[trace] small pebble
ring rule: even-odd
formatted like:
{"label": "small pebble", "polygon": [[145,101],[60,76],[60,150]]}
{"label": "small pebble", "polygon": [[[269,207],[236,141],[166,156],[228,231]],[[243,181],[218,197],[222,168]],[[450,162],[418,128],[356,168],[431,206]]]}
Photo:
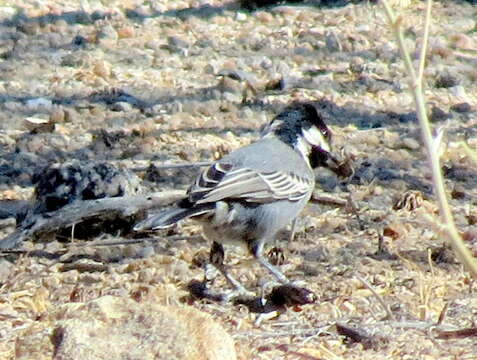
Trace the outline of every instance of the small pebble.
{"label": "small pebble", "polygon": [[454,40],[454,46],[459,49],[474,50],[476,50],[476,46],[473,40],[468,36],[464,34],[460,34],[456,36],[455,36],[453,40]]}
{"label": "small pebble", "polygon": [[268,12],[259,11],[261,12],[257,12],[255,15],[258,20],[263,23],[270,23],[272,22],[274,18],[273,15]]}
{"label": "small pebble", "polygon": [[363,139],[366,144],[370,146],[379,146],[381,143],[382,137],[375,133],[371,132],[372,133],[367,134],[364,139]]}
{"label": "small pebble", "polygon": [[71,44],[72,46],[81,48],[86,46],[88,42],[88,40],[84,37],[80,35],[77,35],[72,39]]}
{"label": "small pebble", "polygon": [[17,13],[17,9],[14,7],[4,6],[0,6],[0,16],[5,16],[12,17]]}
{"label": "small pebble", "polygon": [[449,92],[453,95],[462,99],[466,99],[468,96],[465,88],[461,85],[459,85],[449,88]]}
{"label": "small pebble", "polygon": [[353,57],[350,62],[349,64],[349,68],[351,72],[356,73],[360,73],[364,71],[366,64],[365,66],[365,61],[360,57]]}
{"label": "small pebble", "polygon": [[212,75],[216,73],[216,71],[213,65],[209,63],[204,66],[204,70],[203,70],[205,74],[209,74]]}
{"label": "small pebble", "polygon": [[119,28],[117,32],[119,40],[120,39],[129,38],[133,38],[135,35],[135,31],[134,27],[130,26],[126,26]]}
{"label": "small pebble", "polygon": [[31,99],[27,100],[25,104],[28,109],[32,111],[45,110],[50,110],[52,107],[52,102],[50,99],[42,98],[33,98],[35,99]]}
{"label": "small pebble", "polygon": [[169,36],[167,40],[168,46],[170,51],[176,52],[180,52],[186,50],[190,48],[190,44],[188,42],[181,38],[176,36]]}
{"label": "small pebble", "polygon": [[21,106],[18,102],[14,101],[6,101],[3,105],[6,110],[11,111],[18,111]]}
{"label": "small pebble", "polygon": [[456,86],[460,83],[460,79],[455,75],[448,73],[443,73],[445,74],[440,74],[436,79],[435,87],[439,88],[448,88]]}
{"label": "small pebble", "polygon": [[129,112],[133,110],[133,108],[131,104],[127,102],[116,102],[111,106],[111,110],[113,111],[124,112]]}
{"label": "small pebble", "polygon": [[59,107],[56,107],[51,111],[49,121],[56,124],[61,123],[65,121],[65,113],[63,109]]}
{"label": "small pebble", "polygon": [[118,34],[116,30],[115,30],[113,26],[108,24],[101,29],[100,30],[97,34],[97,40],[99,44],[108,47],[115,46],[117,42],[118,38]]}
{"label": "small pebble", "polygon": [[456,183],[454,186],[454,187],[451,192],[451,195],[453,199],[463,199],[466,197],[467,193],[466,189],[460,184]]}
{"label": "small pebble", "polygon": [[271,69],[273,65],[273,64],[272,60],[268,57],[264,57],[260,63],[260,67],[266,70]]}
{"label": "small pebble", "polygon": [[431,121],[435,122],[439,121],[443,121],[451,117],[450,115],[440,108],[436,106],[433,106],[431,112]]}
{"label": "small pebble", "polygon": [[25,126],[32,134],[45,133],[53,132],[55,129],[55,124],[46,119],[39,118],[33,117],[27,117],[24,121]]}
{"label": "small pebble", "polygon": [[26,22],[19,25],[18,26],[18,30],[28,35],[37,35],[40,31],[40,26],[38,22],[34,21],[30,22]]}
{"label": "small pebble", "polygon": [[77,112],[75,110],[71,109],[65,109],[64,112],[64,121],[67,122],[74,122],[77,120],[78,116]]}
{"label": "small pebble", "polygon": [[416,150],[420,148],[420,146],[419,142],[415,139],[410,137],[405,137],[407,138],[402,139],[402,146],[405,148],[412,150]]}
{"label": "small pebble", "polygon": [[342,50],[342,47],[341,42],[338,37],[334,32],[330,32],[326,35],[325,39],[326,47],[330,52],[337,52]]}
{"label": "small pebble", "polygon": [[459,103],[451,106],[450,110],[460,113],[467,113],[471,111],[472,109],[471,105],[469,103],[465,103],[465,102],[463,103]]}
{"label": "small pebble", "polygon": [[362,33],[367,33],[371,31],[371,29],[369,25],[367,24],[362,24],[364,25],[357,26],[355,30],[357,31],[355,32]]}
{"label": "small pebble", "polygon": [[276,6],[278,7],[272,8],[273,13],[280,14],[286,17],[291,17],[295,16],[299,13],[299,9],[295,8],[297,7],[289,6]]}
{"label": "small pebble", "polygon": [[105,61],[101,60],[98,60],[93,66],[93,73],[96,75],[105,79],[109,78],[111,75],[111,64]]}
{"label": "small pebble", "polygon": [[242,22],[247,20],[247,15],[245,13],[241,12],[237,12],[235,18],[238,21]]}

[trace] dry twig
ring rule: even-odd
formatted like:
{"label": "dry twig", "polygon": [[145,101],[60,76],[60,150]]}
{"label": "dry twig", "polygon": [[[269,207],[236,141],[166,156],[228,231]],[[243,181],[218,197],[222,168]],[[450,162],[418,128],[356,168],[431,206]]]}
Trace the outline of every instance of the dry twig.
{"label": "dry twig", "polygon": [[371,336],[362,328],[355,327],[351,327],[342,323],[336,323],[336,327],[338,334],[344,336],[350,341],[354,343],[361,343],[364,349],[377,348],[380,344],[388,342],[386,338],[379,336]]}
{"label": "dry twig", "polygon": [[156,164],[152,163],[148,166],[140,166],[131,168],[132,171],[137,172],[142,172],[146,171],[151,168],[151,166],[156,170],[178,169],[193,168],[205,167],[209,166],[213,163],[211,162],[203,161],[205,162],[186,163],[178,164],[169,163],[171,164]]}
{"label": "dry twig", "polygon": [[325,205],[329,205],[338,206],[342,207],[347,205],[348,201],[344,199],[334,196],[322,193],[314,192],[311,197],[310,202],[323,204]]}
{"label": "dry twig", "polygon": [[388,318],[395,321],[396,319],[394,315],[390,310],[388,306],[387,306],[382,298],[367,281],[363,278],[359,276],[356,276],[362,283],[366,288],[370,290],[375,297],[379,302],[386,312]]}
{"label": "dry twig", "polygon": [[431,166],[434,189],[437,198],[443,225],[451,244],[459,259],[471,272],[477,278],[477,263],[461,238],[453,220],[453,216],[448,203],[443,180],[438,153],[435,150],[437,141],[432,135],[426,109],[426,103],[423,91],[423,71],[425,63],[426,51],[429,33],[430,20],[432,4],[432,0],[427,0],[427,6],[423,41],[419,61],[418,74],[414,69],[410,55],[405,45],[401,17],[396,16],[386,0],[381,0],[392,29],[395,33],[404,63],[407,72],[410,78],[410,86],[413,96],[416,108],[422,136]]}
{"label": "dry twig", "polygon": [[20,228],[0,241],[0,249],[11,249],[17,246],[27,239],[36,236],[53,232],[73,225],[92,218],[109,218],[117,216],[126,218],[133,216],[139,212],[168,205],[184,196],[184,192],[180,191],[169,191],[167,192],[156,193],[148,196],[141,195],[137,196],[119,197],[101,199],[84,201],[77,201],[71,204],[67,205],[53,213],[35,215],[30,219]]}
{"label": "dry twig", "polygon": [[175,235],[174,236],[158,237],[153,237],[134,239],[124,239],[109,241],[94,241],[90,242],[90,241],[80,244],[75,244],[75,246],[79,248],[88,247],[118,246],[123,245],[129,245],[162,241],[179,241],[183,240],[190,241],[200,240],[204,238],[200,235],[193,235],[189,236]]}
{"label": "dry twig", "polygon": [[441,339],[455,339],[459,338],[476,337],[477,335],[477,328],[473,327],[475,328],[469,328],[454,330],[438,330],[437,333],[436,338]]}

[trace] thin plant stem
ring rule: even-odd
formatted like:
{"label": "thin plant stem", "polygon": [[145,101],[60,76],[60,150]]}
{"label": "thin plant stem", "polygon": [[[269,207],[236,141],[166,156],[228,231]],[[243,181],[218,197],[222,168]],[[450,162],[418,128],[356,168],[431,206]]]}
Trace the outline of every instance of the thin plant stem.
{"label": "thin plant stem", "polygon": [[432,5],[432,0],[428,0],[427,2],[425,22],[424,25],[424,31],[423,35],[422,46],[420,55],[419,60],[418,80],[422,85],[423,81],[423,75],[425,67],[426,59],[426,53],[428,45],[429,34],[430,24],[430,20]]}
{"label": "thin plant stem", "polygon": [[356,276],[368,290],[372,291],[371,292],[375,297],[381,305],[385,311],[389,320],[397,321],[394,315],[381,297],[371,285],[369,282],[368,282],[363,278],[359,276]]}
{"label": "thin plant stem", "polygon": [[[424,95],[422,86],[423,82],[421,77],[417,77],[408,51],[405,45],[403,32],[401,24],[402,18],[396,16],[386,0],[382,0],[383,5],[389,22],[397,38],[398,43],[407,73],[410,77],[410,86],[417,111],[422,136],[431,167],[433,184],[444,228],[449,237],[451,245],[459,259],[476,278],[477,276],[477,262],[469,251],[461,238],[453,220],[453,216],[448,203],[443,180],[438,153],[435,149],[435,140],[432,135],[429,122],[427,117],[425,96]],[[419,76],[423,72],[429,28],[432,0],[427,0],[427,8],[425,29],[424,34],[423,47],[419,64]]]}

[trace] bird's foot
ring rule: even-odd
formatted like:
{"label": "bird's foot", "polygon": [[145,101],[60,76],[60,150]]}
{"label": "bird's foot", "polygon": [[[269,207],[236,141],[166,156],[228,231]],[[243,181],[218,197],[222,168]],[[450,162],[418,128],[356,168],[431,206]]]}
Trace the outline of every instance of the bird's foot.
{"label": "bird's foot", "polygon": [[248,290],[242,286],[241,286],[237,288],[236,288],[225,295],[224,302],[236,302],[238,298],[239,299],[241,300],[246,299],[250,299],[255,298],[258,296],[256,294]]}
{"label": "bird's foot", "polygon": [[238,302],[249,301],[252,299],[257,297],[255,293],[251,292],[241,285],[235,287],[232,291],[224,292],[220,292],[212,290],[207,286],[207,281],[192,280],[188,285],[188,289],[190,294],[195,298],[200,299],[207,299],[212,301],[226,303],[230,302],[234,303]]}

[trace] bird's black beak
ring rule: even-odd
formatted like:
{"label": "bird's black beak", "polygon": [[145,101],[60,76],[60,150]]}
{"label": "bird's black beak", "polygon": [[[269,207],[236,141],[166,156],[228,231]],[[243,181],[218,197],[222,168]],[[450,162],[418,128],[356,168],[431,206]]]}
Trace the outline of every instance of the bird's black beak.
{"label": "bird's black beak", "polygon": [[340,160],[333,155],[332,153],[325,150],[318,146],[313,146],[310,155],[310,164],[312,168],[323,167],[327,168],[334,172],[338,177],[343,178],[349,178],[354,172],[351,165],[351,162],[347,160]]}

